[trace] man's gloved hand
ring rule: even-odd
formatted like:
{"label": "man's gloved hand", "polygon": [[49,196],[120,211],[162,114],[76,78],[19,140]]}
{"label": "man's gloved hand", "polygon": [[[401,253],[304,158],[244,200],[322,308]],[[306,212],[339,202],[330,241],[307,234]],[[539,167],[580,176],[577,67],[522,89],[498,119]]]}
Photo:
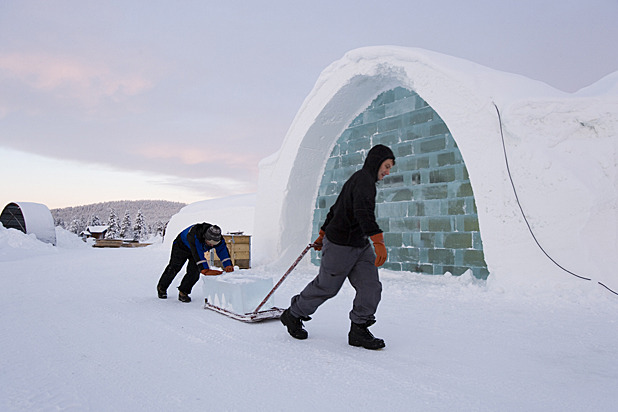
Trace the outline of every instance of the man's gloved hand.
{"label": "man's gloved hand", "polygon": [[207,276],[214,276],[219,275],[224,272],[220,270],[215,270],[209,269],[207,270],[205,269],[201,271],[201,274]]}
{"label": "man's gloved hand", "polygon": [[379,267],[383,265],[387,259],[387,251],[384,242],[383,233],[379,233],[370,237],[373,242],[374,247],[376,255],[375,266]]}
{"label": "man's gloved hand", "polygon": [[231,265],[229,266],[224,267],[224,271],[227,273],[232,272],[234,271],[234,267]]}
{"label": "man's gloved hand", "polygon": [[321,230],[319,231],[319,235],[313,243],[313,248],[317,251],[321,251],[321,250],[323,246],[323,239],[325,235],[325,231]]}

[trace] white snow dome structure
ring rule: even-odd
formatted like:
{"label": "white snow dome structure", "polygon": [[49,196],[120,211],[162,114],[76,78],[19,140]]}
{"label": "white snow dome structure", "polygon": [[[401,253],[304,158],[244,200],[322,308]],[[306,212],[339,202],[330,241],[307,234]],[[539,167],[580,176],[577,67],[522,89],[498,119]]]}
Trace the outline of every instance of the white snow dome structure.
{"label": "white snow dome structure", "polygon": [[[522,76],[498,71],[464,60],[421,49],[388,46],[355,49],[325,69],[299,110],[278,152],[261,161],[255,219],[254,256],[263,263],[289,265],[314,237],[347,178],[362,166],[367,151],[376,144],[384,144],[394,151],[397,163],[390,175],[377,185],[376,218],[383,231],[389,255],[385,269],[440,275],[446,273],[457,275],[471,271],[477,278],[499,277],[503,280],[527,284],[552,278],[599,285],[618,292],[618,161],[618,71],[575,93],[566,93]],[[313,253],[312,261],[316,264],[320,254]]]}
{"label": "white snow dome structure", "polygon": [[50,211],[46,205],[38,203],[28,202],[14,202],[6,205],[0,216],[0,221],[5,228],[11,228],[19,230],[26,234],[34,234],[39,240],[56,246],[56,236],[53,218]]}
{"label": "white snow dome structure", "polygon": [[166,227],[164,241],[166,245],[171,246],[177,235],[189,226],[199,223],[205,222],[217,225],[222,229],[223,234],[234,232],[242,232],[248,234],[252,233],[254,224],[253,221],[254,217],[253,213],[255,201],[255,194],[233,196],[221,199],[215,199],[196,202],[183,207],[179,212],[172,216]]}

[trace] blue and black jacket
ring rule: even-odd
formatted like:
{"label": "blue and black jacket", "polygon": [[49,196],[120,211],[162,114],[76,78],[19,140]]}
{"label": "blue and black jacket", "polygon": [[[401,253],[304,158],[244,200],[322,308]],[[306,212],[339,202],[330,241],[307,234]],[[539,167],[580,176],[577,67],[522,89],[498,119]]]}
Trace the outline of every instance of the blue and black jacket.
{"label": "blue and black jacket", "polygon": [[178,242],[178,237],[183,245],[187,247],[190,251],[194,261],[195,261],[200,271],[209,269],[207,261],[205,257],[205,252],[214,248],[221,262],[224,267],[232,266],[232,262],[225,242],[223,238],[220,242],[213,247],[208,245],[205,241],[205,235],[208,228],[213,225],[207,223],[201,223],[190,226],[182,231],[178,236],[175,242]]}

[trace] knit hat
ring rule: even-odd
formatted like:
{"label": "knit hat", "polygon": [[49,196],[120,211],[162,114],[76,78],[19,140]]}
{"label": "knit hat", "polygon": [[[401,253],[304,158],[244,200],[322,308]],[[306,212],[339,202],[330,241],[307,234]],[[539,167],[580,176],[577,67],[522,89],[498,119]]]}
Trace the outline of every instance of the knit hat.
{"label": "knit hat", "polygon": [[215,242],[217,243],[221,241],[222,236],[221,233],[221,228],[216,225],[211,225],[207,230],[204,237],[206,241]]}

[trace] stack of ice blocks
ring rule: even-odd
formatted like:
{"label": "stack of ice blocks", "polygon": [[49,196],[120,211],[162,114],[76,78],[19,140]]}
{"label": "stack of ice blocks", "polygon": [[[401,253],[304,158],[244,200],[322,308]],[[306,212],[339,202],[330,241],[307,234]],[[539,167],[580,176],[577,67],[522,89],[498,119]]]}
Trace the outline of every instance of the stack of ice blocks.
{"label": "stack of ice blocks", "polygon": [[[252,313],[273,288],[273,279],[268,279],[247,277],[246,274],[223,274],[218,276],[202,276],[204,294],[210,304],[238,314]],[[272,300],[272,295],[260,310],[268,309],[274,306]]]}

